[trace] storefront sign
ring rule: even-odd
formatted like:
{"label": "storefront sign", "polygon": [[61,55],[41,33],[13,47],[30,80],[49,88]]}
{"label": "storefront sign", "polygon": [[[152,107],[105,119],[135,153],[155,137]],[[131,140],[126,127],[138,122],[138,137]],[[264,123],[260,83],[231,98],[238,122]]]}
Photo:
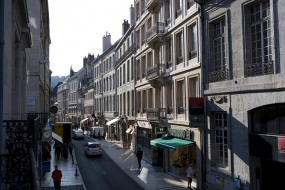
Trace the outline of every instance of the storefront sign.
{"label": "storefront sign", "polygon": [[204,113],[204,98],[202,97],[190,97],[189,100],[189,115],[203,115]]}
{"label": "storefront sign", "polygon": [[182,139],[191,140],[191,131],[182,130],[169,128],[168,130],[168,134],[172,136],[177,137]]}
{"label": "storefront sign", "polygon": [[156,127],[156,132],[155,130],[156,134],[156,135],[163,134],[167,134],[167,127]]}

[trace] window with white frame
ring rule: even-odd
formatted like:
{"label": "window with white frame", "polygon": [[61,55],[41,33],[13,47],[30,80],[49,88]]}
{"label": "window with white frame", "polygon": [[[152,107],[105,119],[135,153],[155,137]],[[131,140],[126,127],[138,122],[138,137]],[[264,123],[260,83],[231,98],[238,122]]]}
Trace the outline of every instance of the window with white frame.
{"label": "window with white frame", "polygon": [[197,29],[196,24],[189,26],[189,30],[188,43],[189,54],[188,56],[189,60],[193,59],[193,58],[197,57]]}
{"label": "window with white frame", "polygon": [[225,22],[225,18],[214,23],[213,24],[213,41],[214,65],[214,71],[222,71],[226,69],[226,39]]}
{"label": "window with white frame", "polygon": [[179,64],[183,62],[183,34],[184,33],[180,32],[176,35],[176,49],[177,59],[176,63]]}
{"label": "window with white frame", "polygon": [[271,45],[271,41],[270,20],[270,4],[268,0],[259,3],[251,7],[250,8],[250,14],[251,16],[250,21],[251,43],[252,60],[252,64],[256,64],[264,62],[267,62],[272,60]]}
{"label": "window with white frame", "polygon": [[215,112],[214,114],[214,118],[215,138],[215,161],[217,166],[226,167],[228,167],[228,144],[227,125],[227,113],[225,112]]}
{"label": "window with white frame", "polygon": [[189,78],[189,97],[199,97],[199,88],[198,81],[198,77],[191,77],[193,78]]}

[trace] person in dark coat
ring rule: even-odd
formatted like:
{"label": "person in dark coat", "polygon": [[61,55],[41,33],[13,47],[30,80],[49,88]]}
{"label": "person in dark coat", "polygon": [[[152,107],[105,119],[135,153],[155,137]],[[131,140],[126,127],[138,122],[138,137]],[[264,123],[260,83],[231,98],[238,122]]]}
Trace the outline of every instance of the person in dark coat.
{"label": "person in dark coat", "polygon": [[141,161],[143,153],[143,152],[140,147],[139,148],[136,154],[139,166],[139,169],[141,169]]}
{"label": "person in dark coat", "polygon": [[56,142],[53,147],[55,150],[55,154],[57,159],[59,160],[61,152],[61,144],[60,143],[56,141]]}
{"label": "person in dark coat", "polygon": [[68,147],[66,143],[64,143],[62,150],[63,156],[62,154],[63,158],[67,159],[68,157]]}

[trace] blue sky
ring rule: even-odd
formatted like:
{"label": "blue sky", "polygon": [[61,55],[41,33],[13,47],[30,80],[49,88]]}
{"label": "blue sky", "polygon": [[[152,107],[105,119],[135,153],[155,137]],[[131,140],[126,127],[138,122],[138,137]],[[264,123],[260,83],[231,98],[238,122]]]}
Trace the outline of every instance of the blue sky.
{"label": "blue sky", "polygon": [[69,74],[71,65],[74,71],[78,71],[83,65],[83,57],[88,55],[88,52],[97,56],[97,55],[102,53],[102,38],[107,32],[111,34],[111,42],[113,43],[119,39],[122,35],[122,24],[125,18],[130,24],[130,8],[132,4],[134,7],[134,0],[54,0],[49,0],[50,32],[51,41],[50,50],[50,68],[52,72],[52,76],[65,76]]}

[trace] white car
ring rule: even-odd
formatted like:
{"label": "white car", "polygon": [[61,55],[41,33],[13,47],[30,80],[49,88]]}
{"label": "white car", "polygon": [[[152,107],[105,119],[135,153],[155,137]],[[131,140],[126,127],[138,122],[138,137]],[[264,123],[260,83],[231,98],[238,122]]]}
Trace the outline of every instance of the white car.
{"label": "white car", "polygon": [[93,155],[97,155],[101,156],[102,155],[102,151],[101,144],[97,142],[93,141],[95,142],[88,142],[84,145],[83,145],[85,150],[85,154],[86,156]]}
{"label": "white car", "polygon": [[83,131],[79,130],[74,130],[76,131],[72,131],[72,138],[75,139],[84,139],[84,136]]}

